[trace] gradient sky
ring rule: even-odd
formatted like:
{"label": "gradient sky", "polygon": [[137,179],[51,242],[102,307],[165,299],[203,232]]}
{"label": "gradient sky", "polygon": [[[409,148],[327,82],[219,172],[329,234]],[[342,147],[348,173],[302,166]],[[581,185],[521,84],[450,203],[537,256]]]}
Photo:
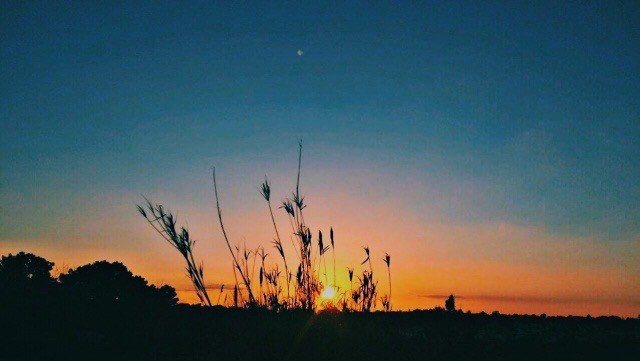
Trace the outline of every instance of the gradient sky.
{"label": "gradient sky", "polygon": [[362,245],[368,244],[379,261],[384,251],[392,253],[396,308],[433,307],[451,292],[461,295],[459,303],[464,309],[528,313],[638,315],[640,309],[640,7],[637,2],[571,2],[566,4],[517,2],[426,2],[418,4],[342,4],[254,3],[174,5],[170,3],[68,4],[9,2],[0,5],[0,253],[28,250],[70,267],[98,259],[120,260],[153,282],[169,282],[190,298],[180,258],[150,230],[134,209],[144,194],[176,211],[199,241],[195,255],[205,260],[206,278],[212,285],[231,281],[230,261],[215,219],[210,173],[213,164],[217,167],[224,213],[233,241],[266,245],[273,237],[266,208],[256,189],[266,173],[273,181],[275,200],[285,197],[295,184],[297,139],[305,141],[302,189],[309,203],[308,220],[314,229],[336,229],[339,268],[360,264]]}

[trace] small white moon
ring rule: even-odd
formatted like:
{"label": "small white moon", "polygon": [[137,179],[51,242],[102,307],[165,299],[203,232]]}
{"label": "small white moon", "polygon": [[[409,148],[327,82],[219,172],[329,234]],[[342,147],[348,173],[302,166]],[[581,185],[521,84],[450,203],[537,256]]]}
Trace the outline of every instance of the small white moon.
{"label": "small white moon", "polygon": [[299,56],[302,56],[303,55],[303,51],[299,49],[297,52],[298,57]]}

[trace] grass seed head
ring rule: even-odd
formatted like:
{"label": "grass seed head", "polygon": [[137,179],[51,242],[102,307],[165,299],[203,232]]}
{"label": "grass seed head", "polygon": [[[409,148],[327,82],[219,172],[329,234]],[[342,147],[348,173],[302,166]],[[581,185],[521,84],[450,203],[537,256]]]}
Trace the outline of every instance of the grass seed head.
{"label": "grass seed head", "polygon": [[331,247],[334,248],[334,232],[332,226],[330,229],[330,239]]}
{"label": "grass seed head", "polygon": [[260,194],[262,195],[264,199],[268,202],[270,201],[270,197],[271,193],[270,183],[266,176],[265,175],[265,180],[261,185],[259,189]]}

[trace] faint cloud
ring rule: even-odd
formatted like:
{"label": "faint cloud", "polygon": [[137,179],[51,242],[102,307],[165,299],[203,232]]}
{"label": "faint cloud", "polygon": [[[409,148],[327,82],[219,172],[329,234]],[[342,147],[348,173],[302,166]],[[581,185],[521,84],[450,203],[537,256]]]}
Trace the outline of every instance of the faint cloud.
{"label": "faint cloud", "polygon": [[[234,285],[235,284],[225,283],[227,284],[221,283],[210,283],[212,284],[207,284],[206,283],[205,288],[210,291],[213,290],[220,290],[223,285],[225,290],[232,289],[233,289]],[[178,287],[177,286],[176,291],[185,292],[190,292],[194,291],[193,287],[190,285],[183,285],[185,286]],[[241,288],[243,288],[242,285]]]}
{"label": "faint cloud", "polygon": [[[464,300],[502,302],[513,303],[568,303],[572,304],[577,303],[610,303],[634,305],[640,305],[640,299],[633,299],[613,297],[598,297],[544,296],[516,295],[496,295],[488,294],[486,295],[454,295],[456,299]],[[432,299],[443,300],[447,299],[450,295],[440,294],[428,294],[424,295],[420,295],[417,297]]]}
{"label": "faint cloud", "polygon": [[303,51],[299,49],[297,52],[297,55],[301,57],[303,55]]}

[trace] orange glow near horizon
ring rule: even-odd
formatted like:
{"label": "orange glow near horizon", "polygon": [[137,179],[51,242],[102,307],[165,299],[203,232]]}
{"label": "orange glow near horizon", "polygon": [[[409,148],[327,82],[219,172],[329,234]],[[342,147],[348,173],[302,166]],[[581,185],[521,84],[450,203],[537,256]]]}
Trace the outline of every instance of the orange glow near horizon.
{"label": "orange glow near horizon", "polygon": [[[556,276],[543,273],[536,275],[535,270],[527,272],[522,269],[501,266],[487,267],[472,273],[473,278],[464,281],[454,277],[446,278],[440,273],[415,277],[402,273],[403,269],[395,270],[392,265],[392,274],[394,285],[392,302],[394,310],[426,309],[444,305],[444,301],[450,292],[457,296],[456,303],[458,308],[475,312],[489,312],[497,311],[504,313],[563,315],[618,315],[624,317],[637,317],[640,309],[640,303],[634,298],[632,293],[622,293],[617,297],[607,297],[611,289],[621,285],[616,282],[611,283],[613,274],[593,276],[593,283],[603,289],[582,293],[576,291],[589,285],[588,275],[560,275],[553,283],[572,286],[561,292],[551,285],[537,293],[530,290],[524,292],[523,282],[519,281],[520,277],[530,277],[529,282],[539,285],[545,280]],[[74,257],[51,250],[30,248],[24,250],[35,253],[56,262],[56,266],[74,267],[103,258],[124,263],[136,274],[140,274],[155,284],[168,284],[175,287],[180,301],[187,303],[198,303],[197,298],[186,276],[180,272],[180,265],[176,256],[171,266],[158,268],[148,263],[149,259],[128,256],[124,257],[92,257],[81,253]],[[329,286],[324,289],[321,295],[321,300],[333,300],[338,292],[348,292],[349,286],[348,275],[338,273],[338,291]],[[204,275],[213,280],[224,280],[226,293],[232,288],[232,278],[218,278],[212,271]],[[218,298],[220,286],[217,282],[207,288],[214,301]],[[387,294],[387,277],[379,279],[379,296]],[[492,293],[487,290],[482,293],[482,288],[491,284],[487,279],[493,279],[497,282]],[[431,287],[420,288],[413,282],[430,282]],[[19,251],[16,247],[9,249],[5,246],[2,250],[2,254]],[[460,266],[456,266],[448,271],[461,270]],[[454,285],[453,289],[446,288],[449,284]],[[384,272],[376,272],[380,277]],[[476,281],[476,287],[471,286]],[[515,290],[509,292],[509,287]],[[225,298],[224,293],[220,300]]]}
{"label": "orange glow near horizon", "polygon": [[[309,205],[304,216],[315,234],[320,228],[326,235],[331,226],[335,230],[336,276],[335,293],[351,289],[346,267],[355,267],[355,277],[364,269],[361,263],[365,257],[362,246],[369,246],[380,297],[388,293],[388,277],[383,259],[385,251],[391,255],[392,305],[395,310],[421,309],[444,305],[444,298],[450,294],[457,295],[456,307],[473,311],[559,315],[617,315],[636,318],[640,311],[640,253],[637,240],[605,244],[592,239],[557,235],[538,227],[521,226],[504,222],[449,222],[406,209],[407,199],[392,195],[371,201],[370,194],[381,192],[367,183],[341,184],[334,180],[320,185],[307,185]],[[112,203],[111,208],[89,207],[60,222],[53,230],[35,240],[1,240],[0,253],[31,252],[55,262],[57,266],[73,267],[103,259],[122,262],[135,274],[141,275],[154,284],[168,284],[175,287],[182,302],[194,303],[196,299],[179,257],[135,212],[135,198],[131,195],[113,196],[101,203]],[[229,254],[214,216],[214,207],[209,203],[197,204],[192,200],[175,196],[163,198],[171,210],[178,211],[180,222],[188,221],[190,232],[198,241],[195,248],[195,258],[204,262],[205,278],[212,300],[217,300],[220,284],[233,285],[233,276]],[[233,242],[251,248],[262,245],[269,254],[267,267],[275,266],[279,256],[270,244],[274,231],[266,207],[257,194],[246,195],[231,188],[222,200],[226,228]],[[291,267],[296,260],[289,237],[291,228],[282,210],[274,210],[277,223],[286,247],[285,251]],[[325,254],[327,279],[333,279],[332,251]],[[423,213],[433,215],[438,211],[426,209]],[[330,295],[328,286],[323,297]]]}

